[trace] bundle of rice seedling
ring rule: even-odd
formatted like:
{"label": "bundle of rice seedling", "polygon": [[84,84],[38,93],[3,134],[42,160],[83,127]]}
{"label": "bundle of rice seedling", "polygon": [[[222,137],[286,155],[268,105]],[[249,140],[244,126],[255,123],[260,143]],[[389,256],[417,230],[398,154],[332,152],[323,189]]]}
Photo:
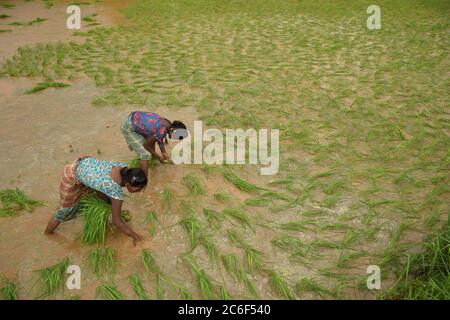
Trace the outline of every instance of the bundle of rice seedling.
{"label": "bundle of rice seedling", "polygon": [[149,251],[144,249],[141,253],[141,260],[145,269],[148,273],[158,273],[160,272],[158,267],[156,266],[156,262],[153,256]]}
{"label": "bundle of rice seedling", "polygon": [[149,226],[149,231],[150,237],[154,238],[152,237],[154,236],[156,229],[156,223],[158,223],[158,220],[156,214],[152,211],[153,212],[148,212],[147,215],[146,220],[148,224],[149,222],[150,228]]}
{"label": "bundle of rice seedling", "polygon": [[224,216],[227,216],[233,219],[244,226],[249,226],[252,230],[251,222],[250,224],[250,219],[246,211],[240,208],[225,208],[223,211]]}
{"label": "bundle of rice seedling", "polygon": [[64,276],[69,265],[69,259],[67,257],[57,264],[53,266],[39,270],[41,275],[45,291],[46,294],[50,295],[54,293],[58,288],[62,288],[63,284]]}
{"label": "bundle of rice seedling", "polygon": [[200,182],[199,178],[192,174],[189,174],[183,178],[183,183],[187,186],[190,191],[191,195],[195,198],[196,198],[201,195],[204,194],[205,191]]}
{"label": "bundle of rice seedling", "polygon": [[231,300],[232,298],[228,291],[224,288],[222,287],[221,286],[219,290],[220,294],[220,299],[223,300]]}
{"label": "bundle of rice seedling", "polygon": [[320,297],[324,297],[326,295],[333,295],[331,291],[325,288],[318,284],[315,280],[308,278],[303,278],[296,284],[295,289],[298,294],[300,294],[305,291],[316,292]]}
{"label": "bundle of rice seedling", "polygon": [[218,256],[218,251],[217,247],[213,241],[212,241],[211,237],[204,234],[200,236],[199,242],[206,250],[209,257],[212,262],[214,262],[217,260]]}
{"label": "bundle of rice seedling", "polygon": [[[58,82],[41,82],[43,83],[38,83],[38,85],[29,90],[25,91],[25,94],[31,94],[42,91],[48,88],[62,88],[71,86],[68,84]],[[27,23],[29,24],[33,24],[33,23],[45,21],[47,19],[43,19],[37,18],[41,20],[35,20]]]}
{"label": "bundle of rice seedling", "polygon": [[108,218],[111,213],[111,205],[110,205],[93,194],[91,194],[82,198],[81,203],[82,207],[81,211],[84,218],[84,223],[82,239],[83,243],[87,244],[100,243],[104,243],[106,235],[106,230],[107,226]]}
{"label": "bundle of rice seedling", "polygon": [[169,188],[165,188],[163,191],[162,196],[163,204],[165,209],[168,210],[170,209],[173,198],[173,193]]}
{"label": "bundle of rice seedling", "polygon": [[108,248],[103,249],[99,248],[93,251],[88,257],[89,263],[94,272],[99,275],[101,271],[107,271],[114,272],[115,268],[115,257],[116,253],[114,249]]}
{"label": "bundle of rice seedling", "polygon": [[254,192],[260,190],[261,188],[253,184],[252,184],[245,180],[239,177],[233,173],[229,171],[224,171],[223,175],[225,179],[234,185],[239,189],[243,191],[250,192]]}
{"label": "bundle of rice seedling", "polygon": [[218,212],[217,211],[212,209],[204,208],[203,211],[203,213],[206,217],[208,221],[208,222],[213,223],[221,222],[223,219],[223,215],[222,215]]}
{"label": "bundle of rice seedling", "polygon": [[98,286],[96,291],[97,297],[103,296],[110,300],[123,300],[124,296],[120,293],[115,285],[111,284],[102,284]]}
{"label": "bundle of rice seedling", "polygon": [[4,300],[16,300],[18,299],[17,292],[17,288],[16,283],[5,278],[2,281],[4,285],[3,286],[0,290]]}
{"label": "bundle of rice seedling", "polygon": [[213,195],[215,200],[220,202],[224,202],[228,201],[231,197],[231,195],[227,193],[218,192],[220,193],[216,193]]}
{"label": "bundle of rice seedling", "polygon": [[135,292],[139,299],[143,300],[147,300],[149,299],[145,289],[143,285],[142,281],[138,275],[136,274],[132,275],[130,275],[129,278],[130,283],[133,288],[134,292]]}
{"label": "bundle of rice seedling", "polygon": [[251,246],[246,246],[245,249],[245,263],[248,271],[251,273],[262,270],[262,263],[261,258],[262,252],[250,247]]}
{"label": "bundle of rice seedling", "polygon": [[203,229],[199,220],[192,215],[190,215],[186,217],[179,221],[179,224],[183,226],[185,228],[189,235],[189,239],[193,250],[196,246],[203,233]]}
{"label": "bundle of rice seedling", "polygon": [[31,199],[26,196],[21,190],[17,189],[5,189],[0,191],[0,198],[4,207],[0,209],[0,216],[11,216],[17,213],[18,211],[25,210],[31,213],[36,207],[44,205],[44,202]]}
{"label": "bundle of rice seedling", "polygon": [[184,256],[185,261],[188,263],[191,268],[192,271],[196,277],[197,281],[200,291],[205,299],[212,300],[210,299],[215,299],[213,282],[211,278],[203,271],[205,270],[200,269],[190,256]]}
{"label": "bundle of rice seedling", "polygon": [[277,294],[288,299],[293,300],[295,299],[294,293],[292,291],[290,287],[284,279],[278,274],[274,271],[269,271],[269,281],[271,285]]}

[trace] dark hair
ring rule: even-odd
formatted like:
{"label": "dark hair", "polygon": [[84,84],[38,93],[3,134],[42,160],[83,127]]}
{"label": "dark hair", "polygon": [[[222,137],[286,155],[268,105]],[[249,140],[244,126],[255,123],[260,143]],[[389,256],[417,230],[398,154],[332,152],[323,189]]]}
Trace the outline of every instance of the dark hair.
{"label": "dark hair", "polygon": [[183,122],[176,120],[171,123],[171,127],[175,129],[186,129],[186,125]]}
{"label": "dark hair", "polygon": [[133,187],[138,187],[142,188],[146,186],[148,181],[147,178],[142,169],[138,168],[128,168],[126,167],[121,169],[121,177],[124,184],[128,184]]}

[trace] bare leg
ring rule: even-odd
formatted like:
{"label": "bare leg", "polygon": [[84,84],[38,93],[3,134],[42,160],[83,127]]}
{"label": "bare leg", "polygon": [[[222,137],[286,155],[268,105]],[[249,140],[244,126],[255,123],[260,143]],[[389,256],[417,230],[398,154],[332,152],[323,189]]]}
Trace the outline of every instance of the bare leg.
{"label": "bare leg", "polygon": [[46,235],[52,234],[57,227],[59,226],[60,222],[61,221],[57,221],[53,215],[50,220],[44,233]]}

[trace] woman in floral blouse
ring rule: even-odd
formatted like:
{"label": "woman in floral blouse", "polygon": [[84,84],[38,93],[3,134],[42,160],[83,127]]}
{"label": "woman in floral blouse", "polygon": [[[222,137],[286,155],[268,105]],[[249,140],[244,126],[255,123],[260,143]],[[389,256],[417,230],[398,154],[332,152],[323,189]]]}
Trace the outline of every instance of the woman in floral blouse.
{"label": "woman in floral blouse", "polygon": [[132,238],[135,244],[140,239],[139,235],[132,230],[121,218],[121,210],[124,196],[122,188],[127,187],[128,191],[132,193],[142,191],[147,184],[147,177],[141,169],[137,168],[128,168],[126,163],[99,160],[92,157],[83,157],[77,159],[71,164],[64,167],[60,185],[60,206],[56,213],[49,222],[45,232],[47,234],[51,234],[58,226],[62,222],[70,220],[76,217],[80,208],[80,200],[83,194],[88,192],[97,191],[100,197],[107,201],[111,201],[112,209],[112,220],[114,225],[120,230]]}

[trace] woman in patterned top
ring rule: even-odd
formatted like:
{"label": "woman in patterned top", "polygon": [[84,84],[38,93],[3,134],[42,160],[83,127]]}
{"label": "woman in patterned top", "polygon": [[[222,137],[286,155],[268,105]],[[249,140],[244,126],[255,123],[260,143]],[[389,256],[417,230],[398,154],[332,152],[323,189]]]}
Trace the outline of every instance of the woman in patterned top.
{"label": "woman in patterned top", "polygon": [[[162,117],[156,113],[139,111],[134,111],[128,115],[122,124],[122,132],[130,150],[134,150],[139,156],[140,160],[140,167],[147,176],[148,172],[148,161],[151,159],[152,155],[158,157],[160,162],[163,163],[169,162],[170,158],[165,149],[164,140],[167,142],[167,135],[171,138],[174,131],[178,129],[186,131],[186,127],[181,121],[174,121],[172,122],[167,119]],[[161,154],[158,154],[155,149],[155,144],[158,143]],[[183,133],[177,136],[184,137]]]}
{"label": "woman in patterned top", "polygon": [[147,177],[141,169],[137,168],[128,168],[126,163],[99,160],[92,157],[83,157],[77,159],[71,164],[64,167],[60,185],[60,206],[55,215],[51,219],[46,229],[45,234],[51,234],[57,228],[60,223],[75,218],[80,208],[80,200],[83,194],[94,191],[103,199],[111,202],[112,208],[112,220],[114,225],[120,230],[132,238],[135,244],[140,239],[139,235],[123,222],[121,216],[121,209],[123,201],[123,187],[127,187],[128,191],[132,193],[142,191],[147,184]]}

